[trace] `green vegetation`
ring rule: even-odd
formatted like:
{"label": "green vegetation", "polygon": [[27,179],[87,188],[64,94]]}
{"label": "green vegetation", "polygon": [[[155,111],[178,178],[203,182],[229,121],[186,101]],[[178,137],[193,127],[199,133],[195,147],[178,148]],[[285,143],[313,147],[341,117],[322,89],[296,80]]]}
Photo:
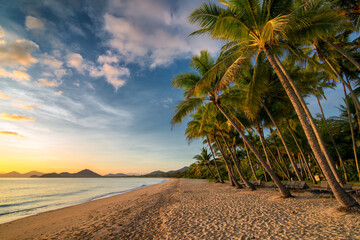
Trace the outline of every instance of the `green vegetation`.
{"label": "green vegetation", "polygon": [[[181,176],[196,178],[207,178],[222,182],[225,178],[229,179],[232,185],[240,187],[238,179],[249,189],[255,189],[250,180],[273,181],[284,198],[292,195],[280,180],[306,180],[315,184],[320,180],[327,180],[336,198],[343,207],[359,208],[359,204],[342,187],[347,181],[358,182],[360,177],[359,163],[357,154],[360,146],[360,129],[359,74],[360,69],[359,40],[358,36],[360,17],[357,1],[287,0],[220,0],[220,4],[204,3],[190,14],[189,22],[199,27],[191,36],[204,34],[224,42],[220,55],[215,60],[206,49],[191,59],[190,66],[194,71],[177,74],[172,81],[173,86],[183,91],[184,100],[176,106],[171,125],[181,124],[187,117],[190,117],[185,134],[189,143],[195,139],[202,139],[204,144],[201,154],[194,157],[197,161]],[[337,87],[343,86],[344,95],[339,97],[340,116],[326,117],[321,110],[321,115],[313,116],[304,99],[309,96],[315,96],[321,109],[321,99],[326,99],[325,90]]]}

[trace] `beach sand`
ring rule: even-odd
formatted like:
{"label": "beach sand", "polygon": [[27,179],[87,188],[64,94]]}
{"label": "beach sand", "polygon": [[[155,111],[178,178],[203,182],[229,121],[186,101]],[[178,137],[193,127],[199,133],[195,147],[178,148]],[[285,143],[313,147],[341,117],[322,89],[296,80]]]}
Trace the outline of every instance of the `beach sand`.
{"label": "beach sand", "polygon": [[334,210],[338,205],[335,199],[325,198],[306,192],[293,192],[294,198],[280,199],[276,190],[260,188],[255,191],[250,191],[243,189],[236,189],[227,184],[221,184],[209,183],[202,180],[172,179],[167,182],[147,187],[119,195],[53,211],[43,213],[0,225],[0,239],[148,239],[360,239],[360,215],[340,213]]}

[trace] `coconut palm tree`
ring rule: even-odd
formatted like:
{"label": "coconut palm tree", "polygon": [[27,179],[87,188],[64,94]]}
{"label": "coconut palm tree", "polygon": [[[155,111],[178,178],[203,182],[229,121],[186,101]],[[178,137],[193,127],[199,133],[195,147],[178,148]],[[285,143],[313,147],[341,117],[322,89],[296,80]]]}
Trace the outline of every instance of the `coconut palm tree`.
{"label": "coconut palm tree", "polygon": [[[203,51],[198,55],[193,57],[190,65],[200,74],[192,73],[185,73],[179,74],[173,78],[173,85],[184,90],[185,90],[186,98],[183,102],[179,103],[176,107],[174,116],[171,121],[172,125],[179,123],[188,115],[201,107],[204,101],[211,102],[226,118],[236,130],[265,169],[278,187],[283,197],[287,197],[291,196],[289,191],[281,182],[275,173],[265,161],[261,155],[247,138],[239,125],[242,125],[232,113],[227,111],[228,107],[222,105],[219,93],[217,90],[217,81],[210,80],[206,86],[199,87],[197,83],[206,81],[209,70],[216,66],[215,61],[207,51]],[[215,78],[220,80],[222,75],[227,74],[219,72]]]}
{"label": "coconut palm tree", "polygon": [[[207,73],[207,79],[218,74],[218,69],[225,66],[229,66],[217,86],[218,91],[229,85],[233,80],[243,62],[243,55],[254,55],[258,56],[260,52],[264,52],[286,92],[298,116],[309,143],[324,173],[335,196],[341,205],[348,207],[359,207],[358,203],[352,197],[347,194],[339,183],[340,179],[335,176],[333,171],[330,167],[331,161],[321,137],[317,130],[311,115],[304,101],[295,84],[277,56],[283,48],[289,47],[297,34],[310,38],[316,35],[327,37],[337,22],[337,16],[335,12],[329,10],[328,3],[321,1],[308,1],[299,6],[295,6],[292,1],[274,0],[265,0],[261,1],[253,0],[231,0],[220,2],[226,5],[226,9],[211,3],[204,3],[190,14],[189,19],[190,23],[197,23],[200,28],[191,35],[202,34],[208,34],[215,38],[229,41],[223,48],[226,52],[221,62],[217,63],[216,70]],[[228,115],[219,103],[219,110],[231,121]],[[218,102],[215,95],[214,103]],[[227,63],[232,60],[231,66]]]}
{"label": "coconut palm tree", "polygon": [[211,159],[211,155],[204,146],[201,150],[201,154],[196,155],[192,158],[196,160],[197,160],[197,164],[200,166],[205,166],[209,171],[211,175],[215,182],[217,181],[217,179],[214,174],[210,167],[209,163]]}

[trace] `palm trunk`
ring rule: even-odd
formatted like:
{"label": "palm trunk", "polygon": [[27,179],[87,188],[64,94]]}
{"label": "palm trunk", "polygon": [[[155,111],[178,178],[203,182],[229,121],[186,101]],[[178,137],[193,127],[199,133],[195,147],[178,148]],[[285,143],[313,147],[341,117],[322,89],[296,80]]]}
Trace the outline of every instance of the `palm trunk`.
{"label": "palm trunk", "polygon": [[359,206],[355,199],[348,195],[339,183],[322,152],[316,139],[307,121],[305,112],[300,103],[301,95],[297,96],[285,75],[285,68],[283,72],[280,68],[269,49],[265,46],[264,51],[269,61],[272,66],[291,101],[298,116],[307,138],[310,145],[315,155],[318,162],[322,169],[335,196],[339,203],[345,207],[359,207]]}
{"label": "palm trunk", "polygon": [[261,131],[259,126],[258,125],[255,129],[257,132],[260,138],[260,140],[265,156],[267,162],[271,169],[273,169],[271,163],[267,152],[265,147],[264,140],[263,135],[262,137]]}
{"label": "palm trunk", "polygon": [[309,163],[311,159],[314,161],[319,170],[319,171],[323,178],[325,178],[325,175],[322,170],[319,164],[316,160],[315,156],[312,154],[314,153],[310,154],[312,155],[308,154]]}
{"label": "palm trunk", "polygon": [[[307,166],[307,164],[306,160],[305,155],[296,138],[294,132],[293,132],[289,122],[287,118],[286,121],[288,128],[299,151],[299,152],[304,160],[306,164]],[[314,177],[312,176],[311,171],[310,174],[313,182],[316,182]],[[310,167],[309,170],[310,171]]]}
{"label": "palm trunk", "polygon": [[217,179],[211,169],[209,165],[210,164],[206,164],[206,166],[208,169],[209,170],[210,174],[216,183]]}
{"label": "palm trunk", "polygon": [[243,140],[254,154],[258,160],[264,168],[268,173],[279,189],[283,197],[291,197],[291,195],[289,191],[282,183],[276,175],[275,173],[269,166],[265,161],[260,154],[248,139],[243,132],[234,121],[224,110],[219,103],[215,102],[215,105],[219,110],[227,119],[240,135],[241,136]]}
{"label": "palm trunk", "polygon": [[360,103],[356,95],[353,91],[350,84],[345,81],[342,76],[335,68],[331,63],[325,56],[321,50],[321,49],[316,46],[318,45],[315,45],[315,48],[319,55],[321,59],[323,59],[326,63],[331,69],[338,78],[342,84],[346,86],[349,90],[354,103],[354,106],[356,110],[358,118],[358,123],[360,127],[360,118],[358,109],[360,108]]}
{"label": "palm trunk", "polygon": [[317,101],[320,108],[323,120],[328,133],[330,137],[330,139],[335,149],[339,159],[340,164],[344,172],[344,177],[346,182],[348,182],[348,179],[346,170],[341,156],[339,152],[338,148],[336,144],[332,133],[330,129],[324,114],[323,109],[320,102],[318,95],[316,95]]}
{"label": "palm trunk", "polygon": [[310,179],[308,180],[311,180],[315,185],[316,183],[316,181],[312,173],[309,165],[305,157],[300,154],[302,158],[304,163],[305,163],[306,168]]}
{"label": "palm trunk", "polygon": [[294,164],[294,160],[291,155],[287,145],[281,132],[279,128],[272,115],[268,109],[265,105],[266,104],[262,104],[269,117],[274,125],[284,146],[288,156],[291,163],[294,167],[294,170],[297,177],[299,181],[303,181],[302,180],[297,168],[296,168]]}
{"label": "palm trunk", "polygon": [[244,147],[246,151],[250,167],[252,172],[256,182],[257,180],[258,182],[258,179],[254,170],[250,156],[250,155],[247,148],[246,144],[244,142]]}
{"label": "palm trunk", "polygon": [[[266,149],[267,147],[268,151],[271,155],[274,160],[274,161],[278,166],[280,170],[288,181],[289,180],[290,182],[290,178],[286,173],[279,162],[276,158],[274,154],[269,147],[267,143],[266,145],[266,141],[264,138],[265,142],[264,142]],[[283,179],[284,181],[284,178]]]}
{"label": "palm trunk", "polygon": [[285,171],[286,171],[288,177],[291,178],[291,175],[288,168],[288,165],[285,161],[281,155],[281,153],[277,145],[276,148],[279,160],[285,167]]}
{"label": "palm trunk", "polygon": [[275,138],[273,134],[273,131],[271,127],[270,129],[271,135],[273,139],[274,143],[278,156],[279,162],[283,164],[285,168],[286,173],[289,179],[290,177],[291,179],[291,175],[288,169],[288,165],[283,158],[278,146],[278,145]]}
{"label": "palm trunk", "polygon": [[347,97],[346,89],[343,83],[343,88],[345,96],[345,100],[347,108],[348,117],[350,129],[352,138],[352,142],[354,154],[354,158],[356,165],[357,168],[359,181],[360,181],[360,173],[358,160],[357,155],[356,148],[356,144],[355,139],[354,132],[352,124],[350,109],[349,102],[348,104]]}
{"label": "palm trunk", "polygon": [[228,144],[221,130],[219,130],[219,132],[225,144],[225,145],[230,153],[232,159],[234,163],[240,178],[243,181],[247,188],[249,188],[251,190],[255,190],[255,187],[249,182],[247,180],[244,176],[238,164],[236,157],[231,150],[231,149]]}
{"label": "palm trunk", "polygon": [[342,49],[336,45],[334,44],[330,41],[324,38],[325,39],[321,39],[330,45],[334,48],[345,57],[355,65],[358,69],[359,71],[360,69],[360,65],[352,56],[347,53]]}
{"label": "palm trunk", "polygon": [[307,170],[304,163],[303,159],[300,154],[299,152],[298,157],[298,158],[301,168],[301,169],[304,173],[305,177],[305,181],[306,179],[310,180]]}
{"label": "palm trunk", "polygon": [[215,166],[219,177],[220,183],[224,183],[224,180],[223,180],[219,170],[218,165],[217,167],[216,157],[213,151],[211,144],[210,138],[208,136],[207,138],[209,147],[211,151],[214,161]]}
{"label": "palm trunk", "polygon": [[241,186],[236,180],[231,169],[231,165],[229,165],[226,159],[225,153],[224,152],[217,138],[216,137],[214,138],[218,148],[223,158],[228,171],[229,176],[229,180],[234,187],[235,185],[239,188],[243,188]]}
{"label": "palm trunk", "polygon": [[[358,129],[360,133],[360,115],[359,110],[356,106],[355,108],[354,106],[357,118],[357,120],[359,128]],[[347,84],[348,83],[350,91],[353,92],[353,90],[349,81],[348,77],[346,73],[344,73],[346,80]],[[357,97],[356,98],[357,100]]]}
{"label": "palm trunk", "polygon": [[[336,168],[333,160],[328,152],[325,144],[310,111],[309,110],[306,104],[296,86],[278,58],[275,55],[274,63],[278,67],[283,78],[284,82],[288,87],[288,90],[292,90],[289,92],[287,92],[288,96],[292,95],[292,103],[298,116],[305,133],[310,144],[310,142],[312,143],[309,145],[314,147],[313,151],[319,151],[316,149],[320,149],[320,153],[314,153],[318,162],[320,158],[325,159],[333,174],[338,182],[342,186],[345,182],[338,172]],[[312,133],[308,123],[307,118],[313,131]],[[266,50],[270,53],[271,55],[270,51]]]}

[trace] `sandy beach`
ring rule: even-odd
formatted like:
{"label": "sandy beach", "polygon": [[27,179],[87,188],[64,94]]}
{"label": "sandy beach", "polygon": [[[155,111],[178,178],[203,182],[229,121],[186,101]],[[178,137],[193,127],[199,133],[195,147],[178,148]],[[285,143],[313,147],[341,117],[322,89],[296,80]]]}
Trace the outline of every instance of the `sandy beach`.
{"label": "sandy beach", "polygon": [[244,189],[236,189],[227,184],[221,184],[209,183],[202,180],[172,179],[167,182],[147,187],[123,194],[70,207],[43,213],[0,225],[0,239],[360,239],[360,215],[340,213],[333,210],[338,206],[335,199],[325,198],[306,192],[293,192],[294,198],[280,199],[276,190],[262,188],[252,192]]}

